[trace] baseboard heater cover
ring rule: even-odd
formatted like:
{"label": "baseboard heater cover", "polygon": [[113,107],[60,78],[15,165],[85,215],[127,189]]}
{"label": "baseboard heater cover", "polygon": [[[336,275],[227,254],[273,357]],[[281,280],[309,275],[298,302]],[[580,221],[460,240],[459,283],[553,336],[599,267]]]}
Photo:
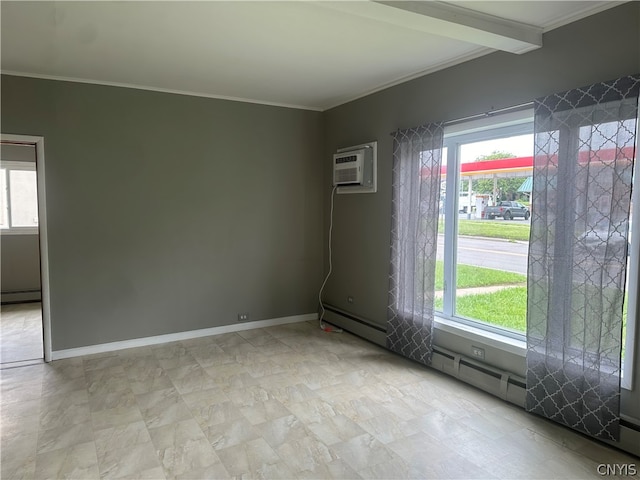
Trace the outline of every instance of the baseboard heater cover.
{"label": "baseboard heater cover", "polygon": [[433,353],[431,367],[443,372],[484,391],[520,407],[524,408],[525,404],[526,385],[524,379],[510,372],[502,371],[475,361],[469,358],[436,346]]}
{"label": "baseboard heater cover", "polygon": [[[526,393],[526,379],[518,375],[495,368],[438,346],[434,346],[431,367],[524,409]],[[386,348],[386,333],[385,329],[354,315],[334,307],[325,305],[326,312],[325,317],[326,321],[333,323],[348,331],[365,339]],[[640,427],[634,419],[622,418],[621,423],[621,437],[619,443],[604,440],[608,445],[640,457]]]}
{"label": "baseboard heater cover", "polygon": [[[503,371],[485,364],[478,362],[473,359],[434,345],[434,350],[431,367],[485,391],[504,400],[524,408],[526,387],[524,379],[510,372]],[[325,305],[325,320],[361,337],[386,348],[386,330],[372,322],[330,305]]]}
{"label": "baseboard heater cover", "polygon": [[0,293],[0,303],[4,304],[21,303],[34,302],[41,301],[41,290],[23,290],[21,291],[9,291]]}
{"label": "baseboard heater cover", "polygon": [[367,320],[330,305],[324,305],[325,314],[323,320],[344,329],[373,343],[386,348],[386,329]]}

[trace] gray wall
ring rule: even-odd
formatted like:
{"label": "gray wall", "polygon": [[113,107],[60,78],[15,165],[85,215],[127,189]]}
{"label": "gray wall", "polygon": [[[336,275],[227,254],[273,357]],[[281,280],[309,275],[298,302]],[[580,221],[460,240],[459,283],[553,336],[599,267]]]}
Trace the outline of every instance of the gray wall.
{"label": "gray wall", "polygon": [[[373,140],[378,140],[378,193],[371,195],[337,195],[335,202],[333,241],[333,273],[326,287],[324,298],[326,302],[380,326],[386,326],[390,236],[392,145],[390,132],[430,122],[457,119],[492,110],[525,103],[544,95],[640,72],[640,2],[632,2],[544,34],[544,48],[520,56],[499,52],[399,85],[325,112],[325,141],[324,202],[328,206],[331,187],[331,155],[338,148]],[[499,352],[487,351],[487,358],[492,357],[495,364],[511,365],[510,371],[524,372],[524,360]],[[628,413],[640,418],[640,401],[632,402],[623,396]],[[466,353],[468,345],[458,339],[447,338],[448,347]],[[325,209],[325,236],[328,229],[328,209]],[[635,372],[636,384],[640,384],[640,367]],[[347,303],[347,296],[354,296],[354,304]]]}
{"label": "gray wall", "polygon": [[0,243],[1,278],[2,300],[9,299],[12,297],[4,294],[15,292],[31,292],[40,290],[40,274],[39,237],[37,234],[29,235],[2,235]]}
{"label": "gray wall", "polygon": [[52,333],[53,350],[232,324],[239,312],[248,313],[250,321],[316,312],[316,291],[322,278],[322,204],[321,187],[322,113],[113,87],[4,76],[2,80],[2,133],[45,136],[45,149]]}
{"label": "gray wall", "polygon": [[[1,234],[0,239],[0,264],[1,270],[0,285],[2,293],[2,301],[13,301],[17,298],[22,299],[40,299],[40,267],[39,238],[38,234],[16,235]],[[18,161],[35,163],[35,148],[27,146],[0,145],[0,159],[7,161]],[[15,292],[29,292],[28,294],[10,295]]]}

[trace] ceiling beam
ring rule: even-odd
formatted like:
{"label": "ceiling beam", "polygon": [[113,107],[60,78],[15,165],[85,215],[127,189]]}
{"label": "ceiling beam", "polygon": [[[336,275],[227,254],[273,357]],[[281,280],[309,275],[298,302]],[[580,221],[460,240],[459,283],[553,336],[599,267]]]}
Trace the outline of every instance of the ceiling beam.
{"label": "ceiling beam", "polygon": [[519,54],[542,47],[542,28],[475,11],[445,2],[433,1],[340,1],[338,2],[318,2],[324,6],[329,6],[349,13],[406,28],[453,39],[489,48]]}

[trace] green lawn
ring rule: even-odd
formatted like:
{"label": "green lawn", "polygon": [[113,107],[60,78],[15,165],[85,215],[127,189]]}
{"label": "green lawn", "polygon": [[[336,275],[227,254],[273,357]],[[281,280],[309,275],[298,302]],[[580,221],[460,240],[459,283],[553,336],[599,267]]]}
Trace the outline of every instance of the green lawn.
{"label": "green lawn", "polygon": [[[461,236],[475,236],[513,240],[528,241],[529,237],[530,227],[528,223],[518,221],[490,220],[468,220],[460,219],[458,225],[458,234]],[[444,233],[444,221],[440,219],[438,228],[440,233]]]}
{"label": "green lawn", "polygon": [[[456,300],[456,315],[482,321],[492,325],[522,332],[526,332],[527,288],[521,285],[526,282],[526,276],[519,274],[475,266],[459,264],[457,272],[457,289],[497,285],[514,285],[492,293],[459,296]],[[529,240],[530,226],[524,222],[497,220],[469,220],[459,219],[458,232],[460,236],[473,236],[525,241]],[[437,261],[436,268],[435,290],[443,290],[444,267],[442,261]],[[624,340],[626,336],[627,301],[625,297],[623,317],[623,357],[624,355]],[[437,298],[434,305],[437,311],[443,308],[442,299]],[[439,224],[439,232],[445,232],[442,218]],[[577,301],[584,302],[584,298]]]}
{"label": "green lawn", "polygon": [[[456,315],[482,321],[489,324],[522,332],[526,332],[527,287],[512,287],[491,293],[462,296],[456,299]],[[435,299],[435,309],[442,309],[442,299]]]}
{"label": "green lawn", "polygon": [[[460,296],[456,301],[458,315],[487,322],[487,323],[524,332],[526,319],[526,286],[515,286],[497,292],[491,293]],[[488,268],[459,264],[457,272],[457,289],[499,285],[520,285],[526,282],[525,275]],[[436,279],[435,290],[443,290],[443,279],[444,261],[436,261]],[[435,309],[442,309],[442,299],[435,299]]]}
{"label": "green lawn", "polygon": [[[459,263],[457,273],[457,289],[485,286],[525,283],[527,279],[525,275],[493,269],[462,264]],[[443,290],[444,272],[444,261],[436,261],[436,281],[435,290]]]}
{"label": "green lawn", "polygon": [[[491,293],[461,296],[456,299],[456,315],[482,321],[488,324],[521,332],[526,333],[527,288],[523,286],[515,286]],[[627,315],[627,300],[625,295],[623,312],[622,357],[624,357],[625,350]],[[436,298],[434,304],[435,310],[441,310],[443,306],[442,299]],[[586,340],[588,347],[590,342]]]}

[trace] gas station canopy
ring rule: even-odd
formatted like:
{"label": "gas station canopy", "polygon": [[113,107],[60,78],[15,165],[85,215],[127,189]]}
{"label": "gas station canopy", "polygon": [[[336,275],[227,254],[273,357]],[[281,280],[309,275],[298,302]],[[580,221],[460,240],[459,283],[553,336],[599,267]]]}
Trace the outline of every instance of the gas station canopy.
{"label": "gas station canopy", "polygon": [[[513,177],[521,176],[525,177],[530,176],[533,169],[533,156],[521,157],[471,162],[461,164],[461,177],[488,178]],[[445,178],[447,170],[446,166],[441,167],[441,176]]]}

